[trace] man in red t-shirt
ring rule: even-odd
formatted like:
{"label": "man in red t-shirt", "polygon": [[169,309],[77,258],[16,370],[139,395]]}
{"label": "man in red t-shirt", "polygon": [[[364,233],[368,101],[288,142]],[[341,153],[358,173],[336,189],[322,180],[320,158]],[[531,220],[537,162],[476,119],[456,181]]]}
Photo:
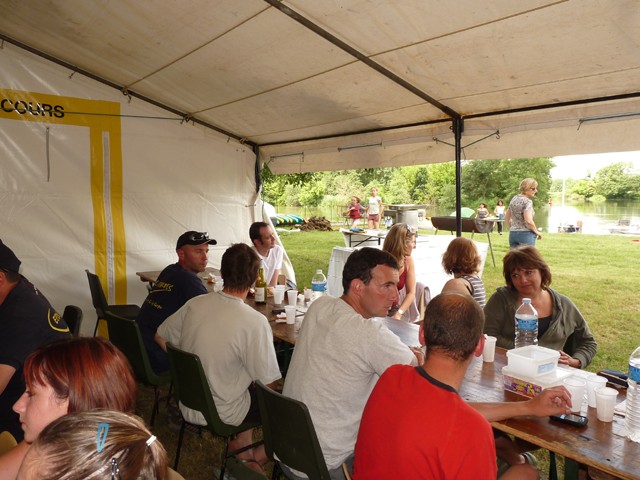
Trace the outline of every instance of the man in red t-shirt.
{"label": "man in red t-shirt", "polygon": [[[494,438],[490,424],[480,413],[465,402],[458,393],[467,369],[474,356],[482,356],[484,316],[482,309],[470,296],[452,293],[438,295],[428,304],[425,316],[426,326],[424,337],[428,349],[422,366],[395,365],[387,369],[380,378],[370,396],[363,414],[355,450],[354,480],[391,478],[422,479],[458,479],[495,480],[497,472]],[[513,466],[502,478],[538,478],[537,469],[527,464]]]}

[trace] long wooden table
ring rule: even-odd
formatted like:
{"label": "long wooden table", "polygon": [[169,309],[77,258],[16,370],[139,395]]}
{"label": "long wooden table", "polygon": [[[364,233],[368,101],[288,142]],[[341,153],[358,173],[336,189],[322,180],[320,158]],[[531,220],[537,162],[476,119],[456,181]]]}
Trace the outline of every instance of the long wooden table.
{"label": "long wooden table", "polygon": [[[252,297],[246,298],[246,303],[267,317],[272,328],[274,337],[294,345],[297,337],[295,330],[295,325],[288,325],[285,323],[276,323],[276,317],[272,311],[275,308],[282,308],[282,305],[273,305],[273,296],[267,296],[267,304],[256,304]],[[158,278],[160,271],[142,271],[135,274],[139,276],[141,281],[153,284]],[[207,267],[207,269],[202,273],[199,276],[209,292],[214,291],[214,284],[208,283],[206,278],[210,272],[219,275],[220,271],[211,267]]]}
{"label": "long wooden table", "polygon": [[[547,417],[522,417],[491,423],[495,428],[577,462],[591,466],[622,479],[640,479],[640,445],[625,438],[624,419],[616,414],[612,423],[602,422],[597,419],[595,408],[587,407],[585,402],[581,414],[590,418],[586,428],[578,428],[552,422]],[[483,363],[481,358],[475,358],[469,367],[460,394],[468,402],[489,402],[526,400],[526,398],[503,389],[502,367],[507,364],[506,349],[496,349],[495,361],[491,363]],[[620,393],[618,401],[624,399],[624,392]]]}

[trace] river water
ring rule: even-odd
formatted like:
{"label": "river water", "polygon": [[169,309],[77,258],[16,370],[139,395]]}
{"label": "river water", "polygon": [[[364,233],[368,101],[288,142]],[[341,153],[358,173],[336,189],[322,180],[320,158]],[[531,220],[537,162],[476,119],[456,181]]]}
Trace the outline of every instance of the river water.
{"label": "river water", "polygon": [[620,220],[628,220],[631,226],[640,224],[640,201],[607,201],[602,203],[594,203],[588,202],[571,205],[567,204],[563,206],[555,203],[551,206],[547,206],[537,211],[534,219],[537,226],[543,226],[548,232],[557,232],[559,227],[566,225],[576,225],[578,221],[582,220],[582,232],[586,234],[610,234],[610,228],[617,225]]}
{"label": "river water", "polygon": [[[554,202],[552,206],[547,205],[537,209],[534,219],[538,227],[542,227],[543,231],[556,232],[563,226],[576,225],[578,221],[582,221],[582,232],[586,234],[610,234],[609,229],[617,225],[620,220],[629,220],[630,225],[640,225],[640,200],[635,201],[608,201],[601,203],[595,203],[587,202],[561,205],[560,201]],[[313,215],[324,216],[334,222],[341,222],[340,214],[343,210],[341,206],[334,205],[333,207],[277,207],[278,213],[285,213],[298,215],[307,218]],[[451,213],[451,209],[429,208],[425,214],[429,217],[435,215],[447,215]],[[494,206],[489,206],[491,212]]]}

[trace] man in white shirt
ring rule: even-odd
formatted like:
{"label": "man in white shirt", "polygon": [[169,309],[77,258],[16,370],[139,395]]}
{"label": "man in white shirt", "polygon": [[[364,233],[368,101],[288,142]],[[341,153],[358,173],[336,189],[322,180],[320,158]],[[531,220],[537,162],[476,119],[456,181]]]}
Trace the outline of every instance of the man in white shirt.
{"label": "man in white shirt", "polygon": [[369,395],[380,375],[390,366],[396,364],[422,364],[422,352],[418,349],[414,352],[408,347],[380,321],[371,317],[383,317],[397,300],[398,264],[394,257],[384,251],[363,247],[349,256],[343,271],[344,296],[337,298],[324,296],[314,301],[308,311],[298,337],[285,382],[283,393],[306,404],[309,409],[324,456],[332,478],[343,478],[341,463],[351,464],[361,416]]}
{"label": "man in white shirt", "polygon": [[275,236],[270,226],[264,222],[255,222],[250,226],[249,235],[256,251],[261,258],[268,286],[275,286],[282,267],[284,252],[283,248],[275,243]]}
{"label": "man in white shirt", "polygon": [[[224,287],[222,291],[194,297],[161,324],[156,335],[156,341],[166,351],[166,342],[199,356],[210,385],[215,405],[222,421],[231,425],[238,425],[245,421],[261,421],[254,384],[257,379],[271,387],[281,376],[275,353],[272,330],[266,317],[244,302],[250,287],[256,281],[260,260],[252,248],[239,242],[225,251],[221,261],[221,274],[224,280]],[[238,455],[242,459],[253,463],[246,466],[259,470],[266,459],[265,448],[261,446]],[[252,444],[252,430],[248,430],[237,435],[230,446],[233,450]],[[180,405],[181,412],[187,421],[202,425],[206,423],[201,413]]]}

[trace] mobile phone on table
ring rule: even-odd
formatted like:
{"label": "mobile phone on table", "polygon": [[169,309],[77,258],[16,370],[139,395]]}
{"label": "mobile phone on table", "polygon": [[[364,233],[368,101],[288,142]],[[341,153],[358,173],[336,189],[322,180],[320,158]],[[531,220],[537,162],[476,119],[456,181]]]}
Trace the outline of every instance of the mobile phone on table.
{"label": "mobile phone on table", "polygon": [[284,308],[274,308],[272,311],[273,314],[276,315],[286,312]]}
{"label": "mobile phone on table", "polygon": [[577,427],[582,427],[586,426],[588,422],[588,418],[580,415],[572,414],[563,414],[559,415],[554,415],[550,416],[551,420],[570,425]]}

